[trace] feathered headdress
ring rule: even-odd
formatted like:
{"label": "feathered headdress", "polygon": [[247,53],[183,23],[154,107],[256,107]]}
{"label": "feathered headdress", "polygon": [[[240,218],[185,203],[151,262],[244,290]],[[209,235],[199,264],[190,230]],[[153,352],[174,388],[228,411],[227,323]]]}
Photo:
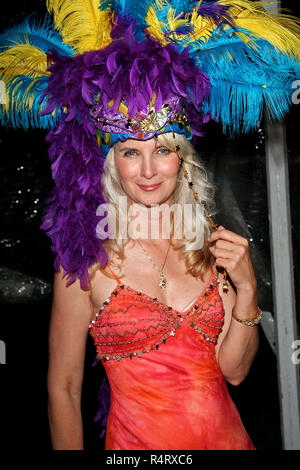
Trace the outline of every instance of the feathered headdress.
{"label": "feathered headdress", "polygon": [[0,36],[0,77],[6,85],[6,102],[1,107],[0,117],[2,124],[14,127],[50,129],[47,135],[52,172],[55,183],[42,226],[51,238],[53,250],[56,254],[55,269],[61,264],[70,284],[78,277],[84,289],[89,285],[88,268],[98,261],[103,267],[108,260],[96,227],[101,218],[96,215],[97,207],[104,202],[100,180],[105,154],[115,141],[129,138],[148,139],[159,133],[170,131],[186,134],[187,138],[202,133],[202,124],[210,119],[216,120],[232,133],[247,132],[259,124],[264,106],[272,119],[282,119],[291,105],[293,80],[299,79],[300,34],[299,21],[285,14],[276,14],[266,10],[262,1],[228,0],[209,1],[179,0],[107,0],[46,0],[49,16],[40,24],[31,18]]}

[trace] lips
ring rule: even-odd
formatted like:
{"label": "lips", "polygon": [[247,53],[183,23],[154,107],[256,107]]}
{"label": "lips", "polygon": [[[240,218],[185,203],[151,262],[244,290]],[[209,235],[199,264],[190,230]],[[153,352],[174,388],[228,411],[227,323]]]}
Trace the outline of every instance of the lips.
{"label": "lips", "polygon": [[145,191],[153,191],[160,187],[161,183],[157,183],[159,184],[151,185],[142,185],[138,184],[139,188]]}

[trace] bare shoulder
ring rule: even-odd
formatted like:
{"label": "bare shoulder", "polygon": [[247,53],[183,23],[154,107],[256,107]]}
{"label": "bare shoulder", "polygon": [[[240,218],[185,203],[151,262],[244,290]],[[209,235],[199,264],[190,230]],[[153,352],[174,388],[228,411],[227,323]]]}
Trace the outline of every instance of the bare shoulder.
{"label": "bare shoulder", "polygon": [[53,293],[52,314],[58,315],[61,321],[65,322],[73,320],[78,316],[77,320],[81,319],[85,322],[90,318],[92,309],[90,298],[90,290],[85,290],[81,288],[79,279],[67,286],[67,278],[63,276],[63,269],[61,268],[59,272],[54,275]]}
{"label": "bare shoulder", "polygon": [[[92,307],[93,312],[91,317],[94,318],[97,312],[103,303],[110,295],[115,288],[118,282],[117,279],[122,278],[123,274],[118,264],[115,265],[112,259],[109,263],[109,268],[107,265],[104,269],[98,268],[95,272],[90,283],[90,300]],[[111,269],[114,273],[112,275]]]}

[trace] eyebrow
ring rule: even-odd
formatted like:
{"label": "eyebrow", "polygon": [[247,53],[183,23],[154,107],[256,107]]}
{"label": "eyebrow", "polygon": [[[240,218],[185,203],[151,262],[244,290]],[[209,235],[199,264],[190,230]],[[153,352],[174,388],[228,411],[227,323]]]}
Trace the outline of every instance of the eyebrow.
{"label": "eyebrow", "polygon": [[[132,150],[137,151],[139,151],[142,150],[133,146],[131,147],[124,147],[118,150],[120,152]],[[166,148],[168,148],[165,145],[159,144],[153,149],[156,150],[163,147]]]}
{"label": "eyebrow", "polygon": [[139,151],[140,150],[134,147],[125,147],[118,150],[120,152],[131,150]]}

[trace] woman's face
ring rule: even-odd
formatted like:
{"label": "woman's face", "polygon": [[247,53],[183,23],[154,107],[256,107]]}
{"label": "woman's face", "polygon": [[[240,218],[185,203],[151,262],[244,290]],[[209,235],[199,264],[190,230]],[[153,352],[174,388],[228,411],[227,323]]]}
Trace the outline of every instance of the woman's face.
{"label": "woman's face", "polygon": [[123,189],[131,201],[136,203],[143,204],[150,207],[153,204],[160,204],[170,202],[170,198],[176,187],[180,165],[178,155],[161,144],[155,138],[145,141],[140,141],[133,139],[129,139],[124,142],[117,142],[114,148],[115,152],[115,163]]}

